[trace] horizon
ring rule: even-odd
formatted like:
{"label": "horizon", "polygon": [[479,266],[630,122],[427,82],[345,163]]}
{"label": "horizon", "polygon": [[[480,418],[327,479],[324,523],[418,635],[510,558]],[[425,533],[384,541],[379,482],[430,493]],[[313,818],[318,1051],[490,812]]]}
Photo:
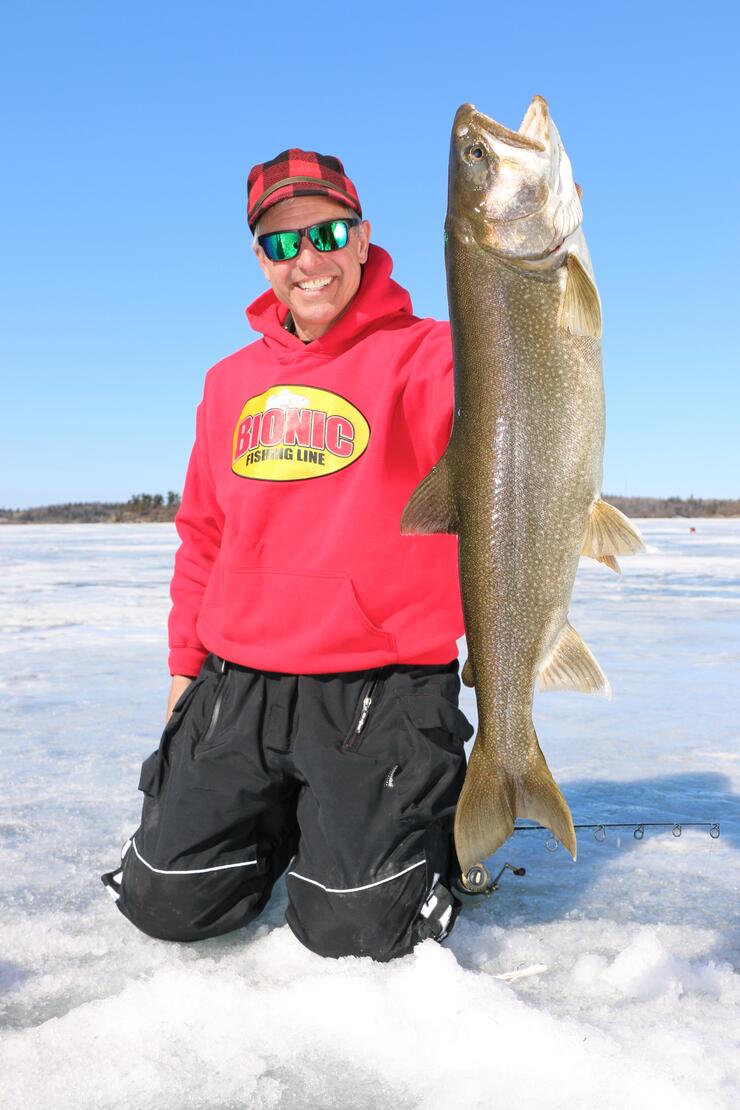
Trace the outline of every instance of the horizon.
{"label": "horizon", "polygon": [[[0,513],[9,512],[29,512],[44,509],[67,508],[97,505],[105,507],[124,507],[141,498],[159,498],[158,504],[148,506],[149,509],[170,508],[174,505],[179,505],[182,490],[168,490],[165,494],[143,492],[132,494],[126,501],[101,498],[85,501],[76,500],[23,506],[0,505]],[[656,501],[661,503],[676,502],[687,504],[694,502],[698,504],[736,502],[740,503],[740,497],[700,497],[690,494],[685,497],[675,494],[661,497],[651,494],[623,494],[611,491],[603,491],[602,496],[606,501]],[[174,495],[174,501],[169,499]]]}
{"label": "horizon", "polygon": [[[4,130],[8,171],[0,183],[6,261],[2,277],[0,357],[6,382],[0,503],[31,506],[126,499],[135,488],[182,489],[204,375],[213,363],[257,338],[246,325],[243,308],[264,290],[245,220],[246,178],[251,166],[292,145],[337,154],[355,181],[376,242],[392,252],[395,279],[410,290],[417,315],[448,318],[442,244],[450,126],[459,103],[470,101],[508,127],[517,127],[534,93],[545,95],[584,192],[584,225],[605,313],[604,353],[607,423],[603,489],[655,491],[621,496],[733,499],[739,495],[737,344],[732,333],[738,227],[717,214],[740,170],[740,158],[727,126],[734,100],[733,6],[711,3],[680,17],[669,4],[598,10],[578,2],[567,19],[539,1],[528,8],[528,38],[514,9],[492,13],[498,47],[484,49],[451,19],[447,7],[376,5],[349,33],[345,10],[330,2],[318,13],[293,3],[280,9],[288,40],[302,45],[298,63],[263,46],[248,9],[230,0],[207,13],[195,2],[151,6],[135,0],[123,11],[89,3],[33,3],[6,14],[2,79],[14,111]],[[382,72],[389,75],[387,99],[378,95]],[[317,32],[333,25],[344,29],[337,38]],[[325,56],[314,62],[309,44],[321,45]],[[326,80],[312,80],[323,64]]]}

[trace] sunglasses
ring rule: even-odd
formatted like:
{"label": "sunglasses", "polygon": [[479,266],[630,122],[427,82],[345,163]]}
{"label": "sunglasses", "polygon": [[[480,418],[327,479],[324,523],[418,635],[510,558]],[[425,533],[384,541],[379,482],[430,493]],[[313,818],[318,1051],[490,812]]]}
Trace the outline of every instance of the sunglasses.
{"label": "sunglasses", "polygon": [[270,261],[280,261],[293,259],[298,255],[303,237],[307,236],[314,248],[320,252],[329,252],[345,248],[349,239],[349,228],[358,226],[361,222],[359,218],[342,218],[324,222],[305,228],[271,232],[257,237],[257,241]]}

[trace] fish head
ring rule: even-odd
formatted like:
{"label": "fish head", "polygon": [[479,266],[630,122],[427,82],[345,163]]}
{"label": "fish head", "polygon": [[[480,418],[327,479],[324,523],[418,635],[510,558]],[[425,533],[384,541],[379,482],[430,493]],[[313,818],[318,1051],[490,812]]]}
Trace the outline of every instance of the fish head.
{"label": "fish head", "polygon": [[447,232],[513,261],[536,262],[561,253],[562,242],[580,226],[582,210],[570,163],[544,99],[535,95],[517,131],[512,131],[480,112],[471,104],[463,104],[456,113],[451,138]]}

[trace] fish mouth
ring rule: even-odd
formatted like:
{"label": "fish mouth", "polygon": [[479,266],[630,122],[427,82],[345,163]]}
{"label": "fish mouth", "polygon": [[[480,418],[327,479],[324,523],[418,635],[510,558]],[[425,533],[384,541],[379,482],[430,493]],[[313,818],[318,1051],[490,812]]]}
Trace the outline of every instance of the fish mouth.
{"label": "fish mouth", "polygon": [[[454,194],[457,171],[470,161],[467,153],[477,140],[492,151],[491,161],[497,173],[508,170],[510,179],[520,163],[531,167],[531,185],[522,191],[521,203],[513,203],[513,186],[501,193],[507,203],[497,210],[489,207],[482,194],[487,181],[482,175],[477,187],[481,195],[476,205],[468,200],[459,209],[451,200],[449,214],[451,221],[466,225],[469,233],[489,251],[506,260],[534,269],[548,269],[558,265],[563,239],[553,228],[553,235],[538,235],[526,254],[520,253],[527,236],[517,234],[516,228],[542,218],[550,203],[550,192],[542,172],[543,156],[550,161],[549,131],[542,124],[549,120],[547,102],[537,95],[532,100],[519,130],[510,130],[480,111],[471,103],[465,103],[458,108],[452,127],[452,149],[457,155],[456,163],[450,163],[451,199]],[[499,230],[493,237],[481,231],[485,225]],[[518,236],[516,244],[512,245],[509,240],[512,235]],[[537,183],[537,177],[542,177],[542,188]],[[521,180],[526,184],[524,173]]]}
{"label": "fish mouth", "polygon": [[519,132],[508,129],[480,111],[472,103],[464,103],[457,111],[453,124],[453,135],[455,140],[462,143],[471,129],[480,129],[491,139],[497,139],[515,147],[544,153],[546,149],[544,144]]}

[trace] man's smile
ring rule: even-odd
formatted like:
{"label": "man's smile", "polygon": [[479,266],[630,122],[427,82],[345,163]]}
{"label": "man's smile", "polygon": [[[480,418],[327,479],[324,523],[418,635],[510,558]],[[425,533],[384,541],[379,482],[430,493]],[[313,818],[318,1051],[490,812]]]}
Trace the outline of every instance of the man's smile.
{"label": "man's smile", "polygon": [[321,290],[330,284],[335,278],[328,276],[326,277],[302,280],[296,283],[301,290],[305,292],[312,292]]}

